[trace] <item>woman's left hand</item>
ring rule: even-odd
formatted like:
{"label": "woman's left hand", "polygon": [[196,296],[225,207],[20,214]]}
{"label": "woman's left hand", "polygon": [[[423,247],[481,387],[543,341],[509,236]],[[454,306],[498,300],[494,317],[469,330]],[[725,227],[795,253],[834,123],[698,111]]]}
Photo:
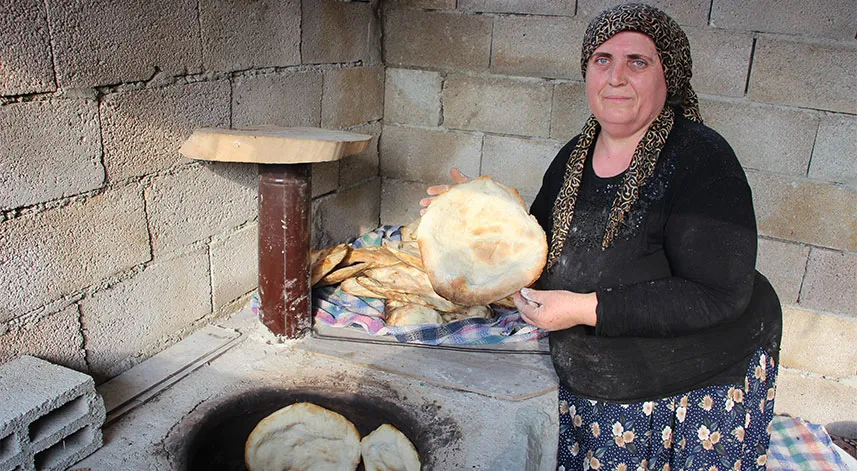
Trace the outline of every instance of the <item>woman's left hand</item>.
{"label": "woman's left hand", "polygon": [[566,329],[580,324],[595,326],[597,318],[596,312],[597,300],[596,293],[577,293],[569,291],[553,290],[536,290],[528,288],[524,288],[514,295],[514,301],[524,321],[529,324],[544,330],[552,331]]}

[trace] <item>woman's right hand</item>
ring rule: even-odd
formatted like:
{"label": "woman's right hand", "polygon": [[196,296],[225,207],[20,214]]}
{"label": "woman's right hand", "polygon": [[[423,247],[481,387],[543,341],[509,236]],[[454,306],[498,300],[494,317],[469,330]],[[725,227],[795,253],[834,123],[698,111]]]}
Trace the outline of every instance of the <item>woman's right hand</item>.
{"label": "woman's right hand", "polygon": [[[450,185],[436,185],[428,187],[427,192],[430,196],[419,201],[422,208],[419,215],[425,214],[426,209],[431,203],[435,197],[449,190]],[[465,175],[455,167],[451,168],[449,173],[451,177],[456,184],[467,183],[473,179]]]}

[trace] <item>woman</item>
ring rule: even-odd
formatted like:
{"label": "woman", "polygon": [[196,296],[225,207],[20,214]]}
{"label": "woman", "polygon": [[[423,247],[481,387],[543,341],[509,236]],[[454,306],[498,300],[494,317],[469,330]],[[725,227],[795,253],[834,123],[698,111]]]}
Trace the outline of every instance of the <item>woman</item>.
{"label": "woman", "polygon": [[757,236],[750,189],[739,162],[724,139],[701,123],[696,96],[690,86],[691,62],[687,37],[677,24],[662,11],[638,3],[609,8],[590,23],[585,35],[580,61],[592,114],[582,131],[560,151],[548,169],[531,211],[548,234],[549,260],[536,289],[524,289],[514,298],[524,320],[549,332],[552,359],[560,380],[559,395],[560,431],[558,469],[656,470],[697,469],[737,470],[764,469],[772,414],[781,326],[780,305],[768,281],[754,270]]}

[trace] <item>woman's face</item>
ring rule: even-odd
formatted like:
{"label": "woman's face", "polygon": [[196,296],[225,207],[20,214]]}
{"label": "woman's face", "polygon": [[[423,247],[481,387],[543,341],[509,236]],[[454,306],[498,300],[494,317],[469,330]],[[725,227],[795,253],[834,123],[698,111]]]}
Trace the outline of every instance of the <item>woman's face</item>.
{"label": "woman's face", "polygon": [[667,88],[663,68],[653,40],[643,33],[624,31],[613,36],[602,44],[594,51],[587,64],[585,82],[588,101],[594,115],[604,129],[613,133],[630,135],[647,128],[664,107],[667,93]]}

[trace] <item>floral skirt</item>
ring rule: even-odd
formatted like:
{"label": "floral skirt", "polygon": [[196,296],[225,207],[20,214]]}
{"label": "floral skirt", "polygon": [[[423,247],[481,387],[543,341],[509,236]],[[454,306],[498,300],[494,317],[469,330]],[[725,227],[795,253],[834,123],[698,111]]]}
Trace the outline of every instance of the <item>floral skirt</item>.
{"label": "floral skirt", "polygon": [[710,386],[679,395],[652,401],[628,404],[609,403],[578,398],[559,385],[559,432],[558,471],[594,470],[642,471],[651,470],[665,471],[688,470],[721,471],[765,470],[773,414],[777,365],[764,350],[759,349],[749,365],[744,387],[729,385]]}

